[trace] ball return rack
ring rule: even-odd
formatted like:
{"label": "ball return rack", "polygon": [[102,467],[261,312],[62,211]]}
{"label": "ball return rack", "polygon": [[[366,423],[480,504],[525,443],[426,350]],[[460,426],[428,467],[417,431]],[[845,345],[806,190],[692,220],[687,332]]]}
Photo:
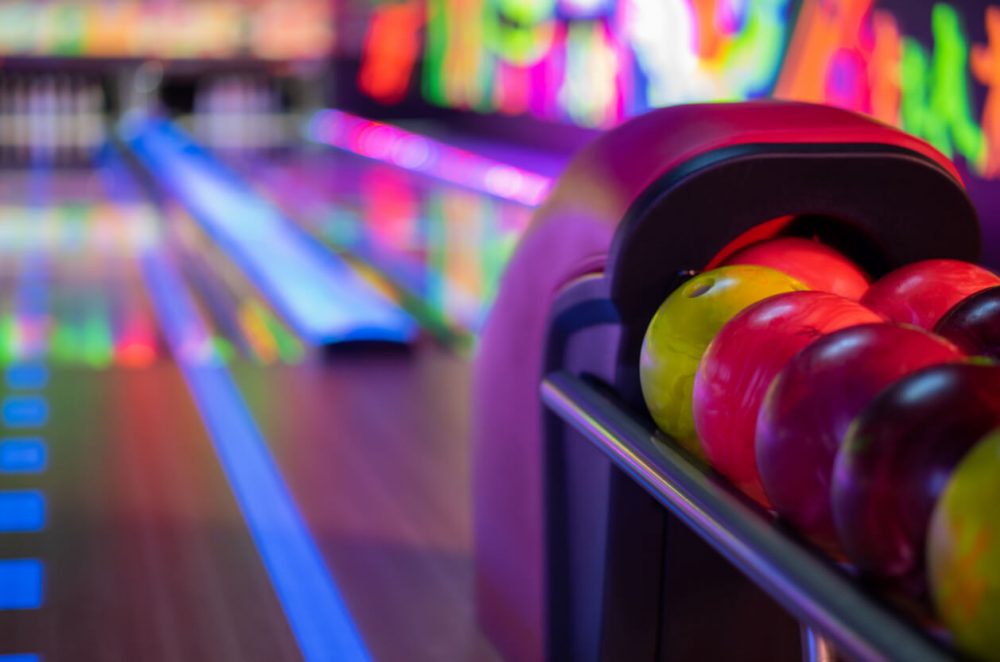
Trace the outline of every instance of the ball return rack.
{"label": "ball return rack", "polygon": [[[831,659],[958,660],[945,641],[895,605],[816,550],[655,429],[642,401],[638,372],[640,349],[646,328],[662,300],[688,277],[748,243],[776,235],[814,237],[845,253],[875,278],[904,264],[933,257],[978,261],[980,244],[978,219],[954,165],[932,147],[909,135],[847,111],[800,103],[757,102],[667,108],[644,115],[604,134],[574,158],[537,215],[510,265],[513,271],[540,270],[536,283],[560,283],[544,299],[544,355],[534,382],[540,431],[533,442],[541,470],[544,535],[543,657],[552,660]],[[538,255],[557,255],[579,234],[598,238],[580,247],[576,261],[551,259],[561,279],[539,267]],[[517,272],[502,285],[495,316],[510,315],[513,308],[540,304],[503,296],[518,280]],[[487,331],[483,352],[496,350]]]}
{"label": "ball return rack", "polygon": [[541,393],[546,407],[607,457],[615,467],[683,523],[802,624],[802,658],[808,660],[833,660],[838,652],[851,659],[866,660],[886,659],[940,661],[957,659],[949,648],[866,590],[854,578],[776,524],[772,518],[674,445],[659,432],[629,413],[625,405],[600,386],[566,372],[554,372],[544,380]]}

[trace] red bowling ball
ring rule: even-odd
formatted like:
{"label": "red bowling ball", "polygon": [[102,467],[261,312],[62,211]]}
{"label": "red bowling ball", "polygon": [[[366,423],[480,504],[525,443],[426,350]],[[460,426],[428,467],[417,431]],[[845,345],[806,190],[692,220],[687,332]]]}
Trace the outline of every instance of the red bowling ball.
{"label": "red bowling ball", "polygon": [[918,329],[890,324],[871,324],[840,330],[817,340],[792,358],[772,383],[758,417],[756,435],[757,463],[765,493],[776,511],[815,542],[831,551],[839,550],[830,504],[830,489],[834,460],[850,425],[879,392],[901,377],[930,365],[959,361],[964,356],[951,343]]}
{"label": "red bowling ball", "polygon": [[1000,287],[993,287],[974,294],[960,302],[946,313],[934,328],[935,332],[951,341],[969,355],[981,355],[1000,360]]}
{"label": "red bowling ball", "polygon": [[713,341],[702,360],[695,380],[693,406],[695,425],[702,447],[713,467],[759,503],[768,505],[759,477],[754,446],[757,415],[769,385],[788,360],[809,344],[826,334],[846,327],[883,321],[878,314],[856,302],[827,292],[801,291],[773,296],[744,310],[727,323]]}
{"label": "red bowling ball", "polygon": [[924,549],[930,517],[951,472],[972,446],[1000,423],[1000,368],[973,364],[954,364],[929,367],[901,380],[881,393],[852,426],[836,458],[831,499],[839,540],[850,559],[862,573],[915,595],[925,591],[924,568]]}
{"label": "red bowling ball", "polygon": [[968,296],[985,289],[1000,285],[1000,277],[983,267],[967,262],[945,259],[934,259],[909,264],[888,274],[872,284],[862,299],[862,303],[886,316],[890,321],[912,324],[928,330],[932,329],[947,311]]}
{"label": "red bowling ball", "polygon": [[769,267],[787,273],[817,291],[833,293],[849,299],[860,300],[869,287],[869,280],[866,274],[847,257],[830,247],[818,241],[795,237],[780,237],[759,242],[742,249],[725,259],[724,264],[750,264]]}

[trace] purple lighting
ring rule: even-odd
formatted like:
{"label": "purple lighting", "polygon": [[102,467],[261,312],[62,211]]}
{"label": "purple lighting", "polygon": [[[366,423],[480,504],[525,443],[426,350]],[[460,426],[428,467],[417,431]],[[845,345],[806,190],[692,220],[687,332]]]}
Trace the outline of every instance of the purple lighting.
{"label": "purple lighting", "polygon": [[553,185],[551,178],[491,159],[394,126],[369,120],[337,110],[328,109],[316,113],[310,120],[306,128],[306,135],[311,140],[394,165],[407,170],[418,172],[483,193],[530,206],[539,206]]}

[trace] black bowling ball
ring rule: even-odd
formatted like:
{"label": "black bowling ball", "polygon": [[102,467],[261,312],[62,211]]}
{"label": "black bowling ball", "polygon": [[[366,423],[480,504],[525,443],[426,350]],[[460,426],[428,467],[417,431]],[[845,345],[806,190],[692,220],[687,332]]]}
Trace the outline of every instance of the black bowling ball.
{"label": "black bowling ball", "polygon": [[952,342],[964,352],[971,355],[983,355],[995,359],[1000,359],[1000,286],[983,290],[968,297],[957,304],[944,315],[935,327],[934,331]]}

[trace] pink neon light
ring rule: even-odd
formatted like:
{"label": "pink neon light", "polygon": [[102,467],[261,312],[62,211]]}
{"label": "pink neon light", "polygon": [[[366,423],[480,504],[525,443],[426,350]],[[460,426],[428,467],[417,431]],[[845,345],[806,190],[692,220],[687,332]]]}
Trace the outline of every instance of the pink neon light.
{"label": "pink neon light", "polygon": [[491,159],[394,126],[373,121],[337,110],[318,111],[310,121],[307,132],[310,139],[409,170],[419,172],[455,184],[529,206],[540,205],[554,184],[551,178]]}

